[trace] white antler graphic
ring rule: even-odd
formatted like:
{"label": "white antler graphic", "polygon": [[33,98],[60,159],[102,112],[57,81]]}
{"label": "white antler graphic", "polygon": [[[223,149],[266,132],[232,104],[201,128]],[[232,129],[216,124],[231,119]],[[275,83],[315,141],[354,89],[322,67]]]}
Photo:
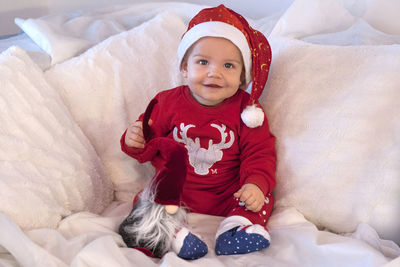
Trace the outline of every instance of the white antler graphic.
{"label": "white antler graphic", "polygon": [[230,138],[228,143],[226,143],[227,133],[225,133],[226,127],[223,123],[221,126],[214,124],[210,125],[215,128],[220,132],[221,136],[221,142],[218,144],[213,144],[213,140],[209,140],[208,149],[200,148],[200,141],[198,137],[193,140],[187,137],[187,131],[191,128],[196,126],[190,124],[186,126],[182,122],[180,125],[180,133],[181,138],[178,137],[178,130],[176,126],[173,131],[173,136],[175,141],[179,142],[184,143],[189,155],[189,160],[190,164],[194,167],[196,173],[200,175],[205,175],[209,173],[209,170],[213,164],[222,159],[223,154],[222,149],[226,149],[231,147],[234,141],[234,133],[230,129]]}

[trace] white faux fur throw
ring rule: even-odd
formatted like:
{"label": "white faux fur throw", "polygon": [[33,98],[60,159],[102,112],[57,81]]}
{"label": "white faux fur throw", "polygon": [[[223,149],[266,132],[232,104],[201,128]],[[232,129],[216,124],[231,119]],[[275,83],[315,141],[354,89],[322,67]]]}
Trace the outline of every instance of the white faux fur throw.
{"label": "white faux fur throw", "polygon": [[111,201],[113,197],[112,185],[105,173],[102,164],[90,142],[77,125],[56,91],[45,80],[42,72],[23,50],[17,47],[11,47],[0,55],[0,79],[1,83],[0,98],[0,129],[0,211],[10,217],[21,227],[25,229],[44,227],[56,227],[62,218],[78,211],[91,211],[97,213],[101,212]]}
{"label": "white faux fur throw", "polygon": [[152,175],[153,168],[148,165],[142,165],[122,152],[119,144],[120,138],[127,127],[135,121],[158,91],[171,88],[182,83],[177,66],[176,50],[181,36],[185,30],[185,25],[181,18],[173,13],[165,12],[131,30],[112,37],[92,48],[80,56],[53,67],[46,72],[45,76],[51,85],[59,91],[64,101],[71,111],[76,121],[93,144],[114,184],[117,199],[130,201],[135,193],[142,189]]}
{"label": "white faux fur throw", "polygon": [[400,98],[400,46],[338,46],[316,45],[290,39],[272,38],[271,45],[274,53],[270,78],[262,101],[269,119],[271,130],[277,139],[278,162],[276,198],[276,207],[293,206],[319,226],[341,233],[354,231],[359,223],[367,223],[375,228],[382,237],[400,242],[400,149],[400,106],[398,102]]}

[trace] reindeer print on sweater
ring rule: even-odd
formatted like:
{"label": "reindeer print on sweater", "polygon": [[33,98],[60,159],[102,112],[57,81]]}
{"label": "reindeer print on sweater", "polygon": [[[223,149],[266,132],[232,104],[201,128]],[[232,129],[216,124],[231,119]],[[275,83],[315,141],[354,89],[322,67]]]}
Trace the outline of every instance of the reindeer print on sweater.
{"label": "reindeer print on sweater", "polygon": [[229,130],[229,141],[226,140],[228,134],[225,132],[226,128],[225,124],[220,125],[216,124],[212,124],[209,126],[216,128],[220,132],[221,138],[220,144],[214,144],[210,138],[207,149],[200,147],[200,141],[198,137],[194,140],[188,137],[186,132],[191,128],[196,126],[192,124],[185,125],[181,122],[180,127],[179,138],[177,126],[173,129],[173,137],[175,141],[185,144],[186,149],[188,150],[189,160],[190,164],[194,169],[195,173],[201,175],[206,175],[210,172],[210,168],[217,162],[221,160],[223,156],[223,150],[231,147],[235,139],[233,131]]}

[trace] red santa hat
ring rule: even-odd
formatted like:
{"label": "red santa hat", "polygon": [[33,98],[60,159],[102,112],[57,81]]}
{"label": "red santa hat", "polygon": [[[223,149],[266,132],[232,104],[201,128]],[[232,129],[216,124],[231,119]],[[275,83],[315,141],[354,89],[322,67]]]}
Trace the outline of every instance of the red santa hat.
{"label": "red santa hat", "polygon": [[247,21],[239,14],[227,8],[223,5],[220,6],[201,10],[189,23],[188,29],[183,36],[178,48],[178,64],[181,66],[182,61],[188,49],[197,41],[203,37],[219,37],[227,39],[237,46],[242,55],[244,63],[246,84],[251,83],[251,93],[248,105],[243,111],[241,115],[242,120],[249,128],[254,128],[262,125],[264,118],[264,112],[257,106],[257,102],[265,86],[268,76],[271,60],[271,51],[270,46],[265,36],[260,32],[250,27]]}
{"label": "red santa hat", "polygon": [[177,143],[175,140],[165,137],[157,137],[153,138],[150,127],[148,124],[153,107],[157,104],[157,100],[153,99],[149,104],[144,114],[143,121],[143,134],[146,141],[145,149],[140,160],[141,162],[154,161],[157,157],[156,173],[149,185],[153,187],[155,195],[154,202],[163,205],[173,205],[180,206],[183,185],[186,179],[187,169],[186,163],[187,161],[187,152],[185,148]]}

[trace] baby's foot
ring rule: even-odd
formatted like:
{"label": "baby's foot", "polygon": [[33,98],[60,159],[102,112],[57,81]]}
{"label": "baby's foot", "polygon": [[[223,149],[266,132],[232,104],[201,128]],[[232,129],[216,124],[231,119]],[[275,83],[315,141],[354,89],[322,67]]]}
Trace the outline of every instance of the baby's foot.
{"label": "baby's foot", "polygon": [[176,235],[173,244],[173,249],[179,257],[184,259],[191,260],[197,259],[202,257],[208,253],[208,249],[206,244],[199,238],[191,233],[186,228],[182,228]]}
{"label": "baby's foot", "polygon": [[241,226],[237,226],[219,235],[216,240],[216,244],[215,251],[217,255],[246,254],[255,251],[259,251],[266,248],[270,245],[270,237],[267,231],[260,225],[254,224],[256,225]]}

